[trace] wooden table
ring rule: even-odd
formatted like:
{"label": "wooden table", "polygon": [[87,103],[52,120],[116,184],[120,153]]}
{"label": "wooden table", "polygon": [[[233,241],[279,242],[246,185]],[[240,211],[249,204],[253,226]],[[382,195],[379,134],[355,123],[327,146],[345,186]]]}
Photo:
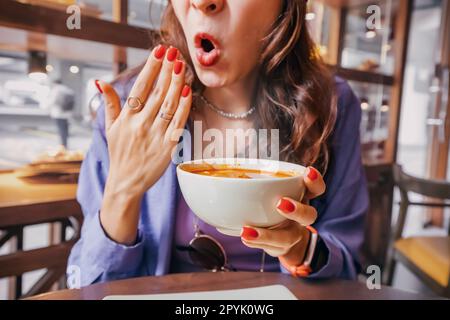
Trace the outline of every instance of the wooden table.
{"label": "wooden table", "polygon": [[[44,268],[49,268],[48,272],[38,281],[37,285],[32,287],[28,294],[34,294],[47,291],[64,273],[65,266],[71,247],[78,237],[82,218],[82,213],[79,205],[76,200],[77,183],[73,182],[66,182],[53,179],[21,179],[15,171],[0,172],[0,228],[3,232],[0,236],[0,247],[12,239],[15,241],[15,252],[0,256],[0,277],[16,276],[15,291],[15,298],[22,296],[21,283],[21,275],[26,272]],[[43,248],[23,251],[23,227],[43,223],[53,223],[58,222],[61,226],[59,232],[59,243]],[[66,242],[65,235],[66,227],[73,227],[75,231],[74,237]],[[57,237],[52,236],[52,240]],[[50,241],[51,245],[55,241]]]}
{"label": "wooden table", "polygon": [[175,274],[156,277],[144,277],[96,284],[78,289],[56,291],[32,297],[29,299],[44,300],[60,299],[94,300],[101,299],[108,295],[167,293],[235,289],[280,284],[288,288],[301,300],[317,299],[321,300],[334,299],[410,299],[414,300],[421,299],[430,299],[430,297],[398,290],[388,287],[383,287],[379,290],[369,290],[364,283],[342,280],[304,280],[296,279],[282,273],[236,272],[217,273],[205,272],[199,273]]}

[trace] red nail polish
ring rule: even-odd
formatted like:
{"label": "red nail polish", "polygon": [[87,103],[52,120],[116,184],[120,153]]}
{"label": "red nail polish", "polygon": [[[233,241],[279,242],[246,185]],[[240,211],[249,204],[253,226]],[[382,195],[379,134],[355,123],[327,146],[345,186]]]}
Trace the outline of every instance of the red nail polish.
{"label": "red nail polish", "polygon": [[241,234],[241,238],[242,237],[245,239],[249,240],[257,238],[259,236],[258,232],[254,229],[249,227],[243,227]]}
{"label": "red nail polish", "polygon": [[99,80],[95,80],[95,84],[98,90],[102,95],[103,93],[103,91],[100,85],[99,84]]}
{"label": "red nail polish", "polygon": [[295,205],[290,201],[286,199],[282,198],[279,202],[277,206],[278,209],[285,213],[292,213],[295,209]]}
{"label": "red nail polish", "polygon": [[166,51],[166,47],[163,45],[159,45],[157,49],[155,51],[154,55],[156,59],[160,59],[164,56]]}
{"label": "red nail polish", "polygon": [[187,85],[185,85],[182,91],[182,97],[187,97],[190,93],[191,90],[189,86]]}
{"label": "red nail polish", "polygon": [[170,48],[167,54],[167,60],[171,62],[175,60],[177,56],[178,52],[178,49],[173,47],[171,48]]}
{"label": "red nail polish", "polygon": [[174,65],[174,73],[177,75],[181,73],[183,66],[184,63],[182,61],[178,60],[177,60]]}
{"label": "red nail polish", "polygon": [[318,176],[318,174],[316,170],[313,168],[312,167],[308,168],[308,170],[307,177],[312,181],[316,180]]}

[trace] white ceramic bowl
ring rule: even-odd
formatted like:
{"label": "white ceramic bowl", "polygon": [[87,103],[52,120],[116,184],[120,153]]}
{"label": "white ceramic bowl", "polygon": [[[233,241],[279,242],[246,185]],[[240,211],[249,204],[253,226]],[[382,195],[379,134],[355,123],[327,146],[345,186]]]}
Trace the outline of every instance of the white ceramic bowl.
{"label": "white ceramic bowl", "polygon": [[[244,159],[224,159],[205,159],[186,162],[177,166],[177,176],[183,196],[189,206],[198,217],[207,223],[215,227],[222,233],[234,236],[239,236],[243,225],[249,225],[259,227],[269,227],[277,225],[286,219],[276,211],[276,205],[280,198],[284,196],[300,200],[305,190],[303,179],[305,167],[287,162],[268,160]],[[226,164],[242,168],[253,169],[275,172],[279,170],[293,172],[294,176],[281,178],[275,177],[253,179],[247,179],[207,176],[194,173],[183,170],[183,165],[205,163],[213,164]]]}

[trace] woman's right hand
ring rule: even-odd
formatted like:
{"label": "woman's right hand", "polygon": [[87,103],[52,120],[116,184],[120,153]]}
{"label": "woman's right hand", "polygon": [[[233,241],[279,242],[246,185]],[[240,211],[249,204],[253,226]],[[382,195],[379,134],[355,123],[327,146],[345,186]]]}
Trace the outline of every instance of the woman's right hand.
{"label": "woman's right hand", "polygon": [[[170,163],[172,152],[177,144],[188,117],[192,101],[192,94],[189,86],[185,85],[185,63],[178,59],[178,50],[172,47],[167,49],[161,45],[153,49],[131,90],[125,106],[121,109],[119,97],[111,85],[100,81],[96,82],[105,97],[105,133],[108,145],[110,166],[105,188],[100,216],[101,223],[108,236],[119,243],[132,244],[136,241],[141,199],[143,195],[162,175]],[[137,98],[142,102],[143,106],[135,110],[129,107],[128,103],[132,105],[139,104]]]}

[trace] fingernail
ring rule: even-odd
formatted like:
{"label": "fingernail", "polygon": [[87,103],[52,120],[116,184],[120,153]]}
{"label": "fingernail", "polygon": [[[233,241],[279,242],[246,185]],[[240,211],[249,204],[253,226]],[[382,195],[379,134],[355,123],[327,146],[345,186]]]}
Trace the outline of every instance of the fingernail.
{"label": "fingernail", "polygon": [[166,47],[163,45],[159,45],[157,49],[155,51],[154,55],[156,59],[160,59],[164,56],[166,51]]}
{"label": "fingernail", "polygon": [[190,93],[191,90],[189,86],[187,85],[185,85],[182,91],[182,97],[187,97]]}
{"label": "fingernail", "polygon": [[167,60],[171,62],[175,60],[177,56],[178,50],[178,49],[173,47],[171,48],[170,48],[167,54]]}
{"label": "fingernail", "polygon": [[243,237],[245,239],[249,240],[257,238],[259,236],[258,232],[254,229],[249,227],[244,227],[242,228],[241,237]]}
{"label": "fingernail", "polygon": [[178,60],[177,60],[174,65],[174,73],[177,75],[181,73],[183,66],[184,63],[182,61]]}
{"label": "fingernail", "polygon": [[283,199],[280,199],[277,205],[277,208],[283,212],[286,213],[292,213],[295,209],[295,205],[290,201],[286,199],[282,198]]}
{"label": "fingernail", "polygon": [[318,175],[317,171],[314,168],[310,167],[308,168],[307,177],[312,181],[313,181],[317,179]]}
{"label": "fingernail", "polygon": [[95,80],[95,84],[98,90],[102,95],[103,93],[103,91],[99,83],[99,80]]}

